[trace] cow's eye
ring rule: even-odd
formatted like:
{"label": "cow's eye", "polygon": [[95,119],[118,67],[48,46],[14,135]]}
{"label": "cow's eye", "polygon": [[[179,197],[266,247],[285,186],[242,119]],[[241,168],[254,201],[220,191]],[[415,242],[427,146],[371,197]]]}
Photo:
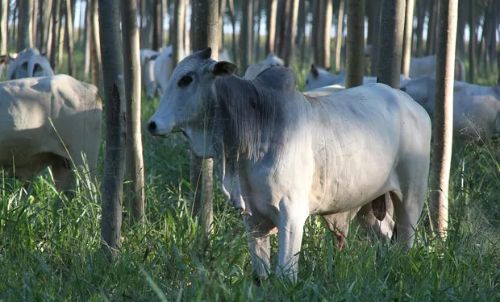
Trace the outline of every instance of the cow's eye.
{"label": "cow's eye", "polygon": [[181,87],[185,87],[191,83],[193,79],[191,76],[187,75],[183,76],[178,82],[178,86]]}

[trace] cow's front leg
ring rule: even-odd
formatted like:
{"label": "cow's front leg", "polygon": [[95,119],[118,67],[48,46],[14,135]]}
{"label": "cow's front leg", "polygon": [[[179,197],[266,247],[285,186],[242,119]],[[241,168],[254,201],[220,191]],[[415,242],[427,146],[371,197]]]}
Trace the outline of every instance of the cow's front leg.
{"label": "cow's front leg", "polygon": [[[280,204],[280,220],[278,228],[279,240],[279,249],[277,274],[283,276],[287,276],[291,281],[297,281],[299,255],[303,234],[303,230],[304,224],[308,216],[308,210],[299,204],[296,205],[285,201]],[[302,205],[307,203],[306,201]]]}
{"label": "cow's front leg", "polygon": [[266,279],[270,270],[270,232],[274,227],[271,223],[259,218],[257,215],[245,215],[244,218],[245,225],[247,232],[247,239],[252,260],[252,264],[256,274],[259,279]]}

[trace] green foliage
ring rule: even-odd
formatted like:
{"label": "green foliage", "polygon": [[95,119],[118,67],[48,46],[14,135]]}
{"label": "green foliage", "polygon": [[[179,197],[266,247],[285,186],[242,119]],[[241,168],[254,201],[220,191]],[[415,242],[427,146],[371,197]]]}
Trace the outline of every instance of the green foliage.
{"label": "green foliage", "polygon": [[[492,301],[500,299],[499,282],[500,155],[498,145],[469,146],[459,153],[466,163],[464,189],[461,189],[460,160],[455,158],[452,173],[450,212],[450,232],[445,243],[431,237],[423,221],[419,227],[415,247],[407,253],[398,246],[369,240],[366,234],[353,225],[346,250],[340,252],[335,249],[335,241],[318,218],[311,217],[306,224],[300,264],[299,283],[293,284],[272,276],[259,286],[255,285],[241,217],[226,203],[218,189],[215,202],[215,230],[208,240],[191,216],[188,145],[182,137],[174,136],[167,139],[157,139],[144,134],[146,174],[147,220],[143,225],[131,225],[125,209],[122,252],[116,262],[111,263],[100,253],[100,217],[99,184],[89,185],[85,177],[81,177],[75,197],[70,200],[56,192],[49,173],[39,176],[26,190],[19,182],[0,175],[0,300],[10,301],[31,300],[43,301],[62,300],[125,300],[244,301],[249,300],[272,301],[391,301],[396,300],[431,301]],[[144,102],[144,122],[151,115],[159,100]],[[277,248],[276,237],[272,241],[273,253]]]}

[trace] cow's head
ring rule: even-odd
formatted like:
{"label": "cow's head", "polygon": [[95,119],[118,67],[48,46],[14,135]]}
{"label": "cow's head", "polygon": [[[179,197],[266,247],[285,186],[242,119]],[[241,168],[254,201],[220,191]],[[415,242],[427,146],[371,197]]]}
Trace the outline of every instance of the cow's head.
{"label": "cow's head", "polygon": [[214,82],[217,76],[231,75],[237,68],[234,64],[227,62],[217,62],[211,59],[211,49],[207,48],[191,55],[180,61],[174,70],[170,78],[157,110],[148,123],[148,129],[153,135],[164,136],[172,132],[181,131],[190,141],[192,150],[196,155],[204,157],[214,157],[214,127],[215,99]]}

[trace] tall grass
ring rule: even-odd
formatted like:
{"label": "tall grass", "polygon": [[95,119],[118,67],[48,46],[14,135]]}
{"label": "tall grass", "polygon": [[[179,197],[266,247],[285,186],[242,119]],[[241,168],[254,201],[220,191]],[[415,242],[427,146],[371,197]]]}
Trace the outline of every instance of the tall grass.
{"label": "tall grass", "polygon": [[[183,138],[176,136],[166,139],[156,139],[144,134],[146,175],[147,219],[143,225],[130,225],[126,209],[121,253],[116,262],[110,263],[100,252],[100,225],[99,183],[89,186],[84,177],[80,179],[75,197],[70,200],[56,192],[49,173],[37,177],[29,187],[2,174],[0,178],[0,300],[19,301],[87,300],[92,301],[118,300],[143,301],[165,300],[196,301],[244,301],[249,300],[272,301],[374,301],[379,300],[446,301],[500,301],[500,261],[499,245],[500,191],[500,158],[498,145],[468,146],[462,154],[466,161],[465,184],[462,190],[459,158],[455,158],[452,166],[449,239],[444,243],[430,236],[424,221],[419,225],[415,247],[407,253],[398,246],[374,241],[353,223],[346,250],[336,251],[334,239],[318,218],[312,217],[307,221],[300,262],[299,283],[293,284],[272,276],[259,286],[255,284],[241,218],[224,200],[220,193],[215,194],[215,230],[208,240],[192,218],[188,178],[189,172],[188,145]],[[157,104],[156,100],[150,103],[144,101],[144,119],[150,116]],[[273,253],[277,251],[276,237],[272,239]]]}

